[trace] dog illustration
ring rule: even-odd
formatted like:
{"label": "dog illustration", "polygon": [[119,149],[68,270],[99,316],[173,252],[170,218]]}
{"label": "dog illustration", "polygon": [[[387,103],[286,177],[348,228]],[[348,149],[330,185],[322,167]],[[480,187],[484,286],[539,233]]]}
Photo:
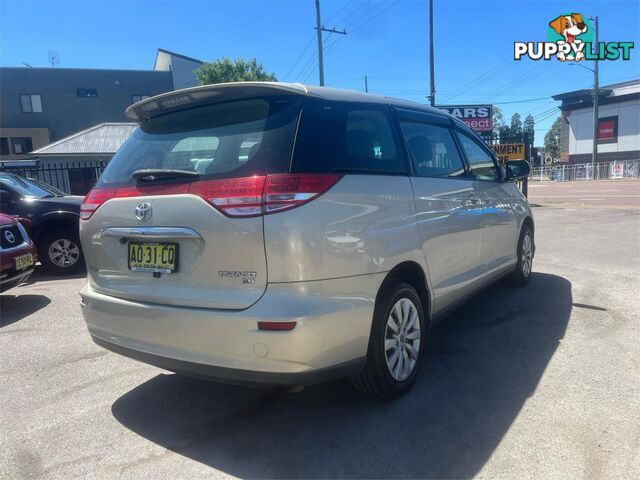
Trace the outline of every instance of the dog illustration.
{"label": "dog illustration", "polygon": [[[583,42],[576,37],[586,32],[588,28],[584,22],[581,14],[576,13],[572,13],[569,15],[558,16],[557,18],[549,23],[549,26],[565,39],[560,41],[556,42],[561,49],[563,44],[578,44]],[[565,54],[565,52],[561,51],[557,54],[557,58],[562,61],[569,60],[579,61],[584,59],[584,52],[578,52],[574,59],[573,50],[569,50],[569,53]]]}

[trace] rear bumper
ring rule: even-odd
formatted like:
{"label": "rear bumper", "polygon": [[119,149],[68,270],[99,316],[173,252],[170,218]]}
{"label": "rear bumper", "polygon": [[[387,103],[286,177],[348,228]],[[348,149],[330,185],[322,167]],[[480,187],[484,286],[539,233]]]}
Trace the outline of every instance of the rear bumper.
{"label": "rear bumper", "polygon": [[[178,307],[136,302],[121,299],[95,292],[88,283],[81,292],[83,314],[90,333],[96,343],[117,353],[172,371],[232,383],[276,385],[310,384],[332,378],[356,374],[364,366],[367,350],[376,294],[385,274],[363,276],[320,281],[270,284],[262,298],[250,308],[241,311]],[[257,321],[296,321],[296,327],[290,331],[264,331],[257,328]]]}

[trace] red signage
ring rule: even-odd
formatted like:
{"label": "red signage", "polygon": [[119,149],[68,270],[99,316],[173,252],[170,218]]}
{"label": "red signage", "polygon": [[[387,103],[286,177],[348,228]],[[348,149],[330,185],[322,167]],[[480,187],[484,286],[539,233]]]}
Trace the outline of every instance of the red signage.
{"label": "red signage", "polygon": [[598,143],[612,143],[617,141],[617,124],[618,116],[608,117],[598,119]]}

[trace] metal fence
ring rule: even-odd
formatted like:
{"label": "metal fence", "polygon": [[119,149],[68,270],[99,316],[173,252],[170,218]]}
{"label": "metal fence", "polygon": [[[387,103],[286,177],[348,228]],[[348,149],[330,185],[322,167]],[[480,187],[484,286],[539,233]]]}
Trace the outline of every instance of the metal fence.
{"label": "metal fence", "polygon": [[530,181],[556,181],[560,182],[575,181],[602,180],[607,179],[640,178],[640,160],[625,161],[602,163],[596,163],[595,166],[590,163],[569,165],[555,165],[532,168],[529,178]]}
{"label": "metal fence", "polygon": [[100,160],[90,161],[39,162],[41,163],[30,166],[15,166],[15,162],[8,162],[0,163],[0,171],[12,173],[28,178],[39,180],[55,187],[69,194],[76,195],[85,195],[93,186],[106,166],[106,162]]}

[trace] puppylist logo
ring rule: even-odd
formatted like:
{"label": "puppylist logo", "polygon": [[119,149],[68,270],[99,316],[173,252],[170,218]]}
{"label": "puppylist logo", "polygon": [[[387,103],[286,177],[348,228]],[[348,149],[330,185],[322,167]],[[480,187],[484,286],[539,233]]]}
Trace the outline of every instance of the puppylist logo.
{"label": "puppylist logo", "polygon": [[588,18],[579,13],[565,13],[550,21],[548,25],[546,42],[514,42],[514,59],[517,61],[526,56],[533,60],[549,60],[554,57],[561,61],[601,60],[629,60],[631,51],[634,47],[634,42],[629,41],[615,42],[599,42],[595,47],[594,36],[594,30]]}

